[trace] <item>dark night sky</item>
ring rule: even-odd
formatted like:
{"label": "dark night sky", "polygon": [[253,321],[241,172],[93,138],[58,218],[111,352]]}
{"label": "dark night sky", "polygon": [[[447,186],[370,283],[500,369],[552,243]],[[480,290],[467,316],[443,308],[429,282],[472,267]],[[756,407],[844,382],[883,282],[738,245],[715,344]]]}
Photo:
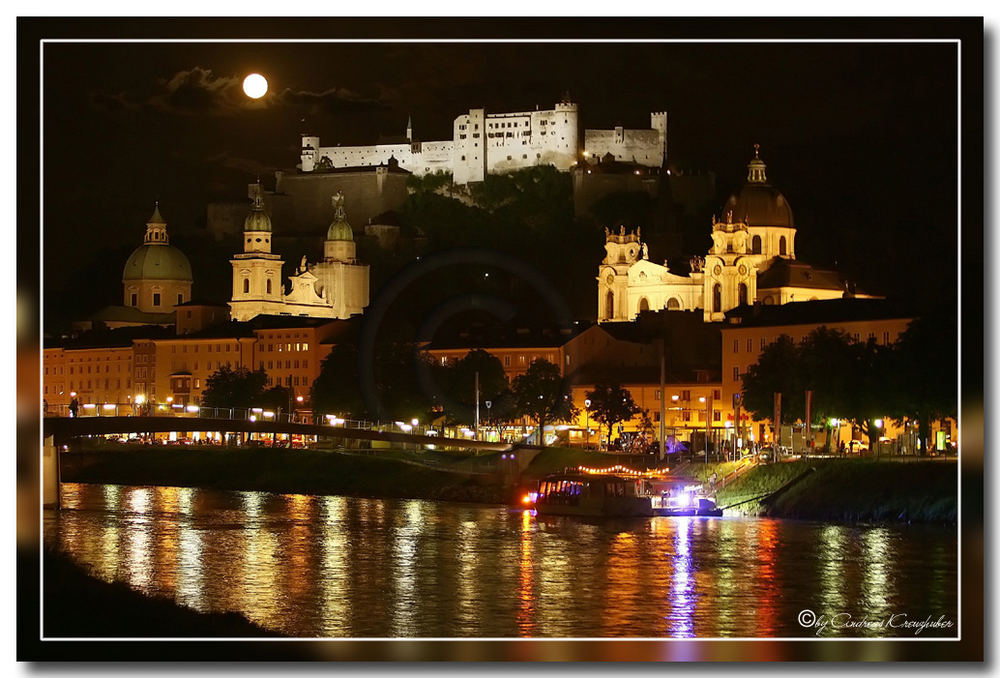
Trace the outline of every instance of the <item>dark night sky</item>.
{"label": "dark night sky", "polygon": [[[324,145],[374,143],[379,134],[401,134],[411,114],[417,139],[450,139],[452,118],[474,106],[502,112],[551,107],[567,89],[580,106],[582,127],[648,127],[650,110],[668,110],[669,161],[676,166],[712,170],[718,175],[719,203],[743,182],[752,144],[760,142],[770,181],[785,193],[796,215],[799,257],[820,265],[835,262],[876,291],[895,293],[939,289],[941,276],[952,277],[956,251],[956,58],[953,44],[861,44],[459,44],[50,44],[44,50],[44,259],[48,294],[78,289],[96,262],[120,269],[128,250],[139,244],[154,200],[158,198],[173,234],[193,234],[203,226],[206,202],[216,199],[242,200],[246,183],[259,173],[268,185],[274,168],[295,166],[301,131],[319,134]],[[272,87],[264,103],[250,103],[239,89],[244,74],[264,72]],[[91,291],[106,303],[120,303],[120,289]]]}

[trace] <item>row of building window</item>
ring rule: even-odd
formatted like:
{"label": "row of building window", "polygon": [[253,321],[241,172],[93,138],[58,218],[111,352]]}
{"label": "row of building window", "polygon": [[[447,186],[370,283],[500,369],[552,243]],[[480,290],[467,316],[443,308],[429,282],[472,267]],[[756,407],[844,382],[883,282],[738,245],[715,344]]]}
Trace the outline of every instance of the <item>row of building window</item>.
{"label": "row of building window", "polygon": [[282,377],[268,377],[267,382],[268,386],[279,386],[283,385],[288,387],[293,386],[308,386],[310,381],[305,377],[287,375],[282,380]]}
{"label": "row of building window", "polygon": [[[224,344],[207,345],[206,353],[218,352],[234,352],[238,350],[239,344]],[[200,352],[200,345],[194,345],[191,352],[196,353]],[[181,353],[187,353],[188,346],[185,344],[181,346]],[[177,353],[177,345],[173,345],[171,348],[171,353]]]}
{"label": "row of building window", "polygon": [[[286,360],[283,367],[281,360],[275,362],[270,359],[267,363],[267,369],[300,369],[300,360]],[[301,368],[306,369],[308,368],[308,360],[301,360]],[[261,360],[259,364],[259,369],[265,369],[265,361]]]}
{"label": "row of building window", "polygon": [[[676,394],[671,394],[671,402],[676,395],[678,401],[691,401],[691,391],[685,389]],[[712,398],[715,400],[721,400],[721,392],[717,389],[712,389]],[[658,389],[654,391],[654,400],[659,401],[662,395],[661,391]]]}
{"label": "row of building window", "polygon": [[269,352],[278,351],[276,352],[309,351],[309,344],[306,342],[297,342],[293,343],[289,342],[290,343],[270,343],[266,345],[266,351]]}
{"label": "row of building window", "polygon": [[[88,365],[86,367],[86,374],[92,374],[92,366]],[[111,369],[111,365],[105,365],[104,373],[110,373]],[[69,374],[71,375],[75,374],[75,368],[71,365],[69,368]],[[94,373],[100,373],[100,366],[95,366],[93,372]],[[122,370],[122,365],[118,363],[116,371],[120,373]],[[84,366],[79,366],[79,374],[84,374]],[[45,368],[45,374],[49,375],[49,368]],[[63,374],[61,366],[59,369],[59,374]],[[53,374],[55,374],[54,369],[53,367]]]}
{"label": "row of building window", "polygon": [[[85,383],[82,379],[78,382],[74,380],[69,380],[69,390],[73,391],[78,388],[82,390],[89,390],[93,388],[94,381],[89,379]],[[105,379],[103,388],[107,390],[111,388],[111,379]],[[125,378],[125,388],[128,389],[131,387],[131,378]],[[115,388],[122,388],[122,381],[120,378],[115,380],[116,385]],[[96,379],[96,387],[101,389],[101,381]],[[47,384],[45,387],[45,393],[49,393]],[[57,388],[54,385],[53,391]]]}
{"label": "row of building window", "polygon": [[[881,343],[888,346],[891,342],[891,334],[888,330],[881,333]],[[753,353],[753,346],[754,342],[751,337],[746,340],[746,353]],[[733,354],[739,353],[740,347],[740,339],[733,339]],[[762,337],[759,340],[759,351],[763,351],[767,345],[767,340]],[[869,332],[867,336],[867,341],[877,341],[877,332]],[[861,333],[852,333],[851,336],[855,342],[861,341]]]}
{"label": "row of building window", "polygon": [[[152,306],[161,306],[161,294],[154,292],[152,296]],[[136,292],[130,295],[130,305],[134,307],[138,306],[138,301]],[[183,293],[177,293],[177,303],[178,305],[183,303]]]}

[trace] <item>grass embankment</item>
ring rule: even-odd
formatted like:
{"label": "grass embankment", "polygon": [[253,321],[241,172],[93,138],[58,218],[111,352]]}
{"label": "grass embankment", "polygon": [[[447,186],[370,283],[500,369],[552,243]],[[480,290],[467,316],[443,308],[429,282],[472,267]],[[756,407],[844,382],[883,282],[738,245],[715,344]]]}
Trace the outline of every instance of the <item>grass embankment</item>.
{"label": "grass embankment", "polygon": [[178,605],[171,599],[147,597],[121,582],[108,583],[93,577],[65,554],[46,548],[44,555],[43,607],[44,613],[44,634],[48,637],[274,637],[280,635],[255,624],[238,613],[204,613]]}
{"label": "grass embankment", "polygon": [[751,469],[731,484],[718,492],[718,506],[724,506],[776,490],[811,467],[816,470],[771,500],[749,502],[733,510],[750,515],[850,522],[918,522],[952,524],[957,520],[957,470],[954,462],[929,460],[908,463],[862,459],[832,459],[772,464]]}
{"label": "grass embankment", "polygon": [[443,470],[403,462],[410,453],[403,451],[383,455],[359,456],[314,450],[271,448],[173,448],[140,447],[69,455],[63,462],[62,480],[66,482],[107,483],[130,485],[160,485],[238,490],[259,490],[279,493],[332,494],[373,497],[441,499],[455,501],[502,502],[508,499],[492,477]]}

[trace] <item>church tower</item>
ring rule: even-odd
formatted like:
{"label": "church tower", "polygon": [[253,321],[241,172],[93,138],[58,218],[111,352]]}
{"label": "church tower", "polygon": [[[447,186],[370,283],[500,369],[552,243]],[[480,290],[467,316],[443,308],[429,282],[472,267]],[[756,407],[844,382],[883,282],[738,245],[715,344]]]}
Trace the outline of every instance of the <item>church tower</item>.
{"label": "church tower", "polygon": [[328,229],[324,243],[324,261],[310,269],[317,278],[315,287],[317,292],[332,309],[332,318],[347,318],[352,315],[362,313],[369,303],[369,267],[357,260],[353,230],[347,220],[344,195],[339,191],[332,198],[332,205],[334,209],[334,218]]}
{"label": "church tower", "polygon": [[231,316],[234,320],[245,321],[261,314],[279,314],[283,308],[282,291],[282,271],[283,261],[279,255],[271,253],[272,228],[270,219],[264,210],[261,186],[259,182],[249,185],[250,211],[245,221],[243,232],[243,252],[235,254],[231,262],[233,269],[233,291],[230,306],[232,310]]}

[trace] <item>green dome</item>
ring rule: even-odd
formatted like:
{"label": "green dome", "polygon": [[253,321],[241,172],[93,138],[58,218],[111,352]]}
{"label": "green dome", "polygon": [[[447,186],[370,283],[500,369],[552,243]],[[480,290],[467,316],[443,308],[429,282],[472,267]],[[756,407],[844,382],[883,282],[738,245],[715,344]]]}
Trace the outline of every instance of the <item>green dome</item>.
{"label": "green dome", "polygon": [[134,280],[176,280],[193,281],[192,271],[188,258],[178,249],[169,245],[152,244],[140,246],[130,255],[125,265],[123,273],[123,281]]}
{"label": "green dome", "polygon": [[272,231],[271,220],[264,211],[253,209],[245,220],[244,231],[262,232],[268,232]]}
{"label": "green dome", "polygon": [[327,232],[326,240],[331,241],[353,241],[353,231],[351,227],[346,221],[340,220],[335,220],[330,226]]}

